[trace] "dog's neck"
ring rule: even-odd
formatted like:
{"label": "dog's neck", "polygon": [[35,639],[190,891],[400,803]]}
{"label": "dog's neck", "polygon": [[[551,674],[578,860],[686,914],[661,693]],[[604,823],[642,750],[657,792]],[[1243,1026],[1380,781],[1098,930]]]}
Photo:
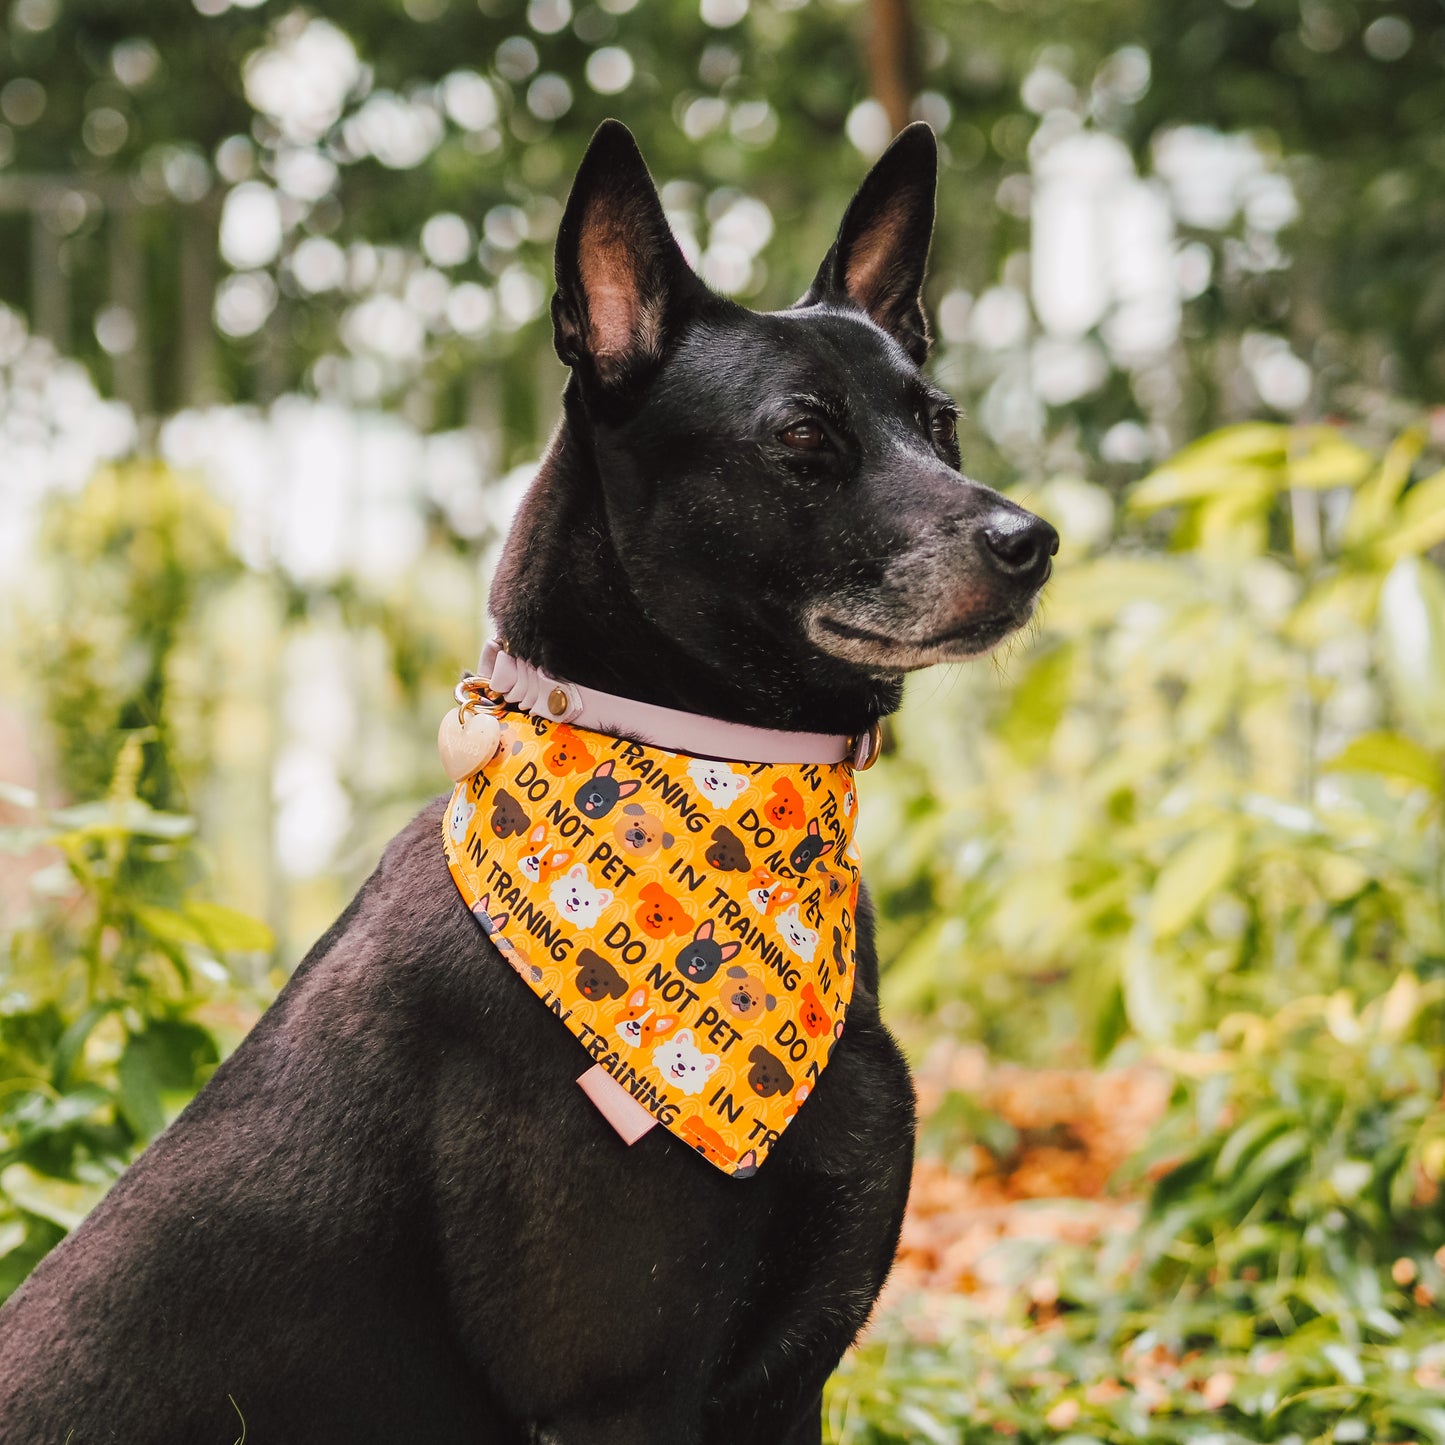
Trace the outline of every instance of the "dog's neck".
{"label": "dog's neck", "polygon": [[834,733],[858,733],[899,705],[902,683],[887,679],[841,677],[822,684],[809,675],[817,661],[794,658],[775,636],[757,635],[757,628],[740,628],[725,640],[723,655],[707,660],[689,654],[652,620],[633,591],[615,551],[606,520],[602,486],[590,449],[578,438],[587,425],[570,387],[566,410],[536,478],[514,522],[491,595],[491,609],[500,635],[512,653],[572,682],[646,702],[754,726]]}

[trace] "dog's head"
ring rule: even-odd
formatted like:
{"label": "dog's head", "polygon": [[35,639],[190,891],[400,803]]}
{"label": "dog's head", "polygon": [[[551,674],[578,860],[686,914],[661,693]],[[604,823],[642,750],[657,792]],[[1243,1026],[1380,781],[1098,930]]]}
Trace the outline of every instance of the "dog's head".
{"label": "dog's head", "polygon": [[[578,172],[558,235],[553,320],[557,352],[572,369],[564,428],[550,460],[574,467],[574,483],[599,489],[610,594],[620,590],[677,658],[742,673],[774,687],[887,697],[907,670],[986,651],[1028,619],[1058,543],[1053,527],[961,474],[954,402],[921,372],[929,338],[920,295],[932,228],[938,150],[923,124],[906,129],[863,181],[807,294],[787,310],[761,315],[713,294],[689,268],[671,233],[641,156],[625,126],[609,121],[598,130]],[[522,577],[521,561],[498,579],[504,605]]]}

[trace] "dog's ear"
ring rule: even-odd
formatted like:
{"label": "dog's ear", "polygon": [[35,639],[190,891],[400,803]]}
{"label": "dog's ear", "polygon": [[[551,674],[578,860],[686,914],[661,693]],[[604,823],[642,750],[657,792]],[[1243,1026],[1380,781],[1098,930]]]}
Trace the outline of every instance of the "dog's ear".
{"label": "dog's ear", "polygon": [[646,165],[629,130],[619,122],[607,119],[595,132],[576,176],[558,233],[555,257],[556,292],[552,304],[555,349],[563,362],[607,387],[621,387],[645,374],[662,356],[665,344],[686,304],[705,292],[674,240]]}
{"label": "dog's ear", "polygon": [[920,296],[933,227],[937,169],[937,142],[931,129],[920,121],[903,130],[869,172],[847,208],[836,239],[799,307],[830,301],[852,302],[900,343],[918,365],[927,357],[930,338]]}

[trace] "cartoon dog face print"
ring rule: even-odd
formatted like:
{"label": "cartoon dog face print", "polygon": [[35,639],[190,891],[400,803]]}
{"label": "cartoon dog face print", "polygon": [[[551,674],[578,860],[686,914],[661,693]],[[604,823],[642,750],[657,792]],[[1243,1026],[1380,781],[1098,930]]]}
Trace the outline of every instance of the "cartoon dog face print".
{"label": "cartoon dog face print", "polygon": [[527,816],[520,803],[505,790],[499,789],[495,796],[493,809],[490,820],[490,826],[497,837],[501,839],[526,833],[530,825]]}
{"label": "cartoon dog face print", "polygon": [[614,837],[624,850],[644,859],[650,857],[661,849],[674,847],[674,836],[665,830],[662,819],[646,810],[641,804],[633,803],[625,805],[614,825]]}
{"label": "cartoon dog face print", "polygon": [[720,1134],[705,1124],[696,1116],[690,1116],[683,1121],[678,1136],[715,1165],[724,1166],[732,1164],[736,1157],[735,1151],[729,1147]]}
{"label": "cartoon dog face print", "polygon": [[799,1020],[805,1032],[812,1038],[819,1038],[831,1031],[831,1020],[817,994],[813,984],[809,982],[802,987],[800,994]]}
{"label": "cartoon dog face print", "polygon": [[652,1053],[652,1063],[666,1082],[687,1095],[694,1095],[700,1092],[721,1062],[717,1054],[705,1054],[698,1049],[691,1029],[682,1029],[670,1039],[657,1046]]}
{"label": "cartoon dog face print", "polygon": [[778,914],[775,926],[778,934],[785,944],[805,962],[812,963],[818,942],[818,933],[804,925],[798,915],[798,906],[794,904]]}
{"label": "cartoon dog face print", "polygon": [[797,897],[796,891],[766,869],[758,868],[752,875],[750,880],[755,886],[746,893],[750,904],[758,913],[768,916]]}
{"label": "cartoon dog face print", "polygon": [[665,939],[675,934],[686,933],[692,925],[690,915],[685,911],[680,902],[654,881],[642,887],[639,892],[640,903],[635,911],[635,916],[640,927],[653,938]]}
{"label": "cartoon dog face print", "polygon": [[464,796],[459,795],[454,801],[448,817],[448,831],[452,841],[459,845],[465,840],[467,828],[476,811],[475,805],[467,801]]}
{"label": "cartoon dog face print", "polygon": [[825,851],[827,844],[820,834],[818,819],[813,819],[808,826],[807,834],[792,849],[789,860],[793,868],[800,874],[806,873],[816,859]]}
{"label": "cartoon dog face print", "polygon": [[618,781],[613,777],[615,762],[610,759],[596,769],[592,776],[581,785],[575,794],[574,801],[579,810],[591,819],[605,817],[620,800],[629,796],[640,789],[641,784],[638,780]]}
{"label": "cartoon dog face print", "polygon": [[480,898],[472,907],[472,913],[485,936],[492,938],[499,934],[510,916],[506,912],[494,915],[489,912],[490,894],[488,893]]}
{"label": "cartoon dog face print", "polygon": [[784,775],[775,781],[768,799],[763,808],[764,814],[775,827],[781,829],[804,826],[805,818],[803,799],[795,784]]}
{"label": "cartoon dog face print", "polygon": [[759,1166],[756,1151],[750,1149],[741,1156],[736,1167],[733,1172],[733,1177],[737,1179],[747,1179],[756,1175]]}
{"label": "cartoon dog face print", "polygon": [[518,866],[523,875],[534,883],[541,883],[562,869],[571,859],[570,851],[556,850],[547,845],[547,830],[545,824],[538,823],[528,835],[528,842],[533,851],[522,856],[518,861]]}
{"label": "cartoon dog face print", "polygon": [[675,968],[693,983],[708,983],[722,964],[736,955],[741,950],[741,944],[736,941],[720,944],[714,940],[714,922],[708,918],[697,929],[693,938],[675,958]]}
{"label": "cartoon dog face print", "polygon": [[840,977],[846,974],[851,952],[848,946],[843,930],[839,926],[834,926],[832,956],[835,967]]}
{"label": "cartoon dog face print", "polygon": [[584,864],[578,864],[553,882],[549,895],[559,918],[577,928],[589,928],[595,925],[602,912],[612,901],[613,895],[610,890],[595,888],[591,883]]}
{"label": "cartoon dog face print", "polygon": [[742,840],[728,827],[720,824],[712,830],[712,842],[705,853],[705,859],[709,865],[722,871],[747,871],[750,865]]}
{"label": "cartoon dog face print", "polygon": [[595,760],[582,738],[565,723],[553,730],[551,745],[544,754],[543,760],[545,765],[555,776],[562,777],[592,766]]}
{"label": "cartoon dog face print", "polygon": [[749,786],[746,776],[735,772],[725,763],[700,759],[695,759],[689,763],[688,771],[701,797],[715,809],[724,810],[730,807]]}
{"label": "cartoon dog face print", "polygon": [[764,1009],[772,1009],[776,1004],[776,999],[764,989],[761,983],[741,965],[735,965],[728,969],[722,988],[722,1002],[729,1012],[739,1019],[755,1018]]}
{"label": "cartoon dog face print", "polygon": [[650,1003],[648,990],[640,985],[627,997],[625,1007],[616,1017],[616,1034],[628,1047],[643,1047],[672,1029],[677,1021],[675,1017],[659,1015]]}
{"label": "cartoon dog face print", "polygon": [[584,948],[579,953],[576,960],[578,967],[576,985],[579,991],[585,998],[595,1001],[604,998],[621,999],[627,992],[627,982],[611,963],[593,950]]}
{"label": "cartoon dog face print", "polygon": [[750,1085],[759,1096],[764,1098],[789,1091],[793,1086],[793,1080],[782,1061],[759,1044],[753,1048],[749,1055],[750,1068],[748,1079]]}

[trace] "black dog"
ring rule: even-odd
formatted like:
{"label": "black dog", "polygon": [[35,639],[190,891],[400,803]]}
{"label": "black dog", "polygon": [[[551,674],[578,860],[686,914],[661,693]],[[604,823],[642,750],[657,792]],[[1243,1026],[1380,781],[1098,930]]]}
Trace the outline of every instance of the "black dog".
{"label": "black dog", "polygon": [[[830,1066],[756,1178],[733,1180],[660,1128],[628,1150],[574,1083],[589,1058],[491,948],[453,885],[443,858],[438,802],[390,845],[377,871],[233,1057],[0,1313],[0,1437],[9,1445],[225,1445],[299,1441],[423,1445],[803,1445],[820,1440],[821,1387],[868,1313],[890,1267],[907,1194],[914,1128],[912,1083],[878,1015],[870,907],[860,901],[857,989]],[[511,651],[561,677],[662,705],[774,728],[860,734],[897,705],[905,671],[986,650],[1028,618],[1057,540],[1050,526],[959,475],[953,404],[920,374],[928,340],[919,295],[932,221],[936,146],[925,127],[907,130],[865,180],[809,293],[792,310],[760,316],[711,294],[684,264],[631,135],[612,122],[599,129],[577,177],[557,244],[556,348],[572,369],[562,423],[514,530],[492,602]],[[781,1090],[788,1074],[771,1055],[753,1062]]]}

